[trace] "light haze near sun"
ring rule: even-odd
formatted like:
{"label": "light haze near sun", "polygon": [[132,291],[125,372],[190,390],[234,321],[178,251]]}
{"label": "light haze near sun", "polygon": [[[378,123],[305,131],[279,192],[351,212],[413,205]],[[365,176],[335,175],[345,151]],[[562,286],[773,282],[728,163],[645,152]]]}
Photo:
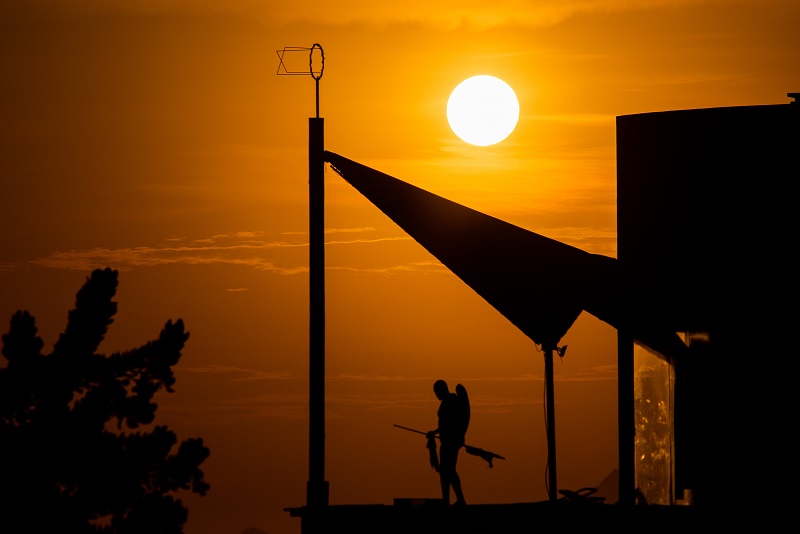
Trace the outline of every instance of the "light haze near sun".
{"label": "light haze near sun", "polygon": [[519,116],[519,102],[513,89],[501,79],[487,75],[477,75],[464,80],[452,91],[447,104],[447,116],[450,127],[456,135],[467,143],[478,146],[488,146],[498,143],[508,137],[516,126]]}

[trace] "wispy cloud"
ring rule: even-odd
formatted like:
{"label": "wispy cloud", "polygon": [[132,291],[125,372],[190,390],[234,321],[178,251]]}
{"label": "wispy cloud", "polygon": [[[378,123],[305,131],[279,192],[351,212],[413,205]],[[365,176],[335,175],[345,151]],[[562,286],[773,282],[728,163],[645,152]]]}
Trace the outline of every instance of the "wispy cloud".
{"label": "wispy cloud", "polygon": [[325,228],[325,234],[348,233],[356,233],[373,232],[377,230],[373,227],[361,227],[357,228]]}
{"label": "wispy cloud", "polygon": [[258,250],[280,247],[294,247],[307,245],[279,244],[259,245],[243,245],[223,247],[192,246],[186,247],[143,247],[121,248],[97,248],[81,250],[58,251],[30,261],[34,264],[45,268],[78,270],[85,271],[97,268],[111,267],[124,271],[135,268],[174,264],[197,265],[224,264],[249,266],[261,270],[283,275],[291,275],[307,272],[307,267],[301,266],[283,267],[276,265],[269,259],[257,256],[243,257],[235,257],[229,253],[245,249]]}
{"label": "wispy cloud", "polygon": [[450,272],[444,265],[437,261],[430,261],[428,262],[413,262],[405,264],[395,265],[383,267],[374,267],[370,268],[342,266],[328,267],[327,270],[348,271],[370,274],[379,274],[388,275],[404,273],[427,274],[444,274]]}
{"label": "wispy cloud", "polygon": [[251,369],[237,367],[233,366],[213,365],[195,365],[181,366],[180,371],[184,372],[204,374],[217,374],[230,375],[230,381],[237,381],[266,380],[286,380],[295,378],[299,379],[302,377],[294,377],[290,373],[282,371],[271,371],[267,372]]}
{"label": "wispy cloud", "polygon": [[[282,371],[262,371],[234,366],[210,365],[180,365],[175,371],[205,375],[216,382],[223,378],[231,382],[262,381],[298,382],[304,388],[295,392],[293,385],[288,392],[276,392],[274,386],[267,386],[270,392],[225,399],[203,400],[182,404],[169,404],[159,409],[166,415],[180,418],[184,424],[201,426],[234,424],[259,419],[306,419],[308,415],[308,397],[305,388],[307,376],[301,376]],[[373,412],[378,411],[426,410],[432,405],[428,387],[437,377],[372,374],[342,374],[327,376],[326,409],[330,418],[338,418],[343,409],[350,414],[355,409]],[[469,378],[470,383],[486,382],[484,389],[504,391],[502,395],[490,393],[470,396],[475,413],[507,413],[517,408],[543,404],[542,399],[526,394],[509,394],[510,384],[543,381],[543,374],[523,374],[515,376]],[[616,380],[616,366],[604,366],[566,376],[560,373],[556,381],[599,381]],[[375,385],[379,385],[379,392],[374,392]]]}
{"label": "wispy cloud", "polygon": [[604,255],[610,257],[616,257],[617,253],[617,235],[615,231],[609,229],[578,227],[562,227],[558,228],[548,228],[539,230],[541,234],[570,245],[590,253]]}
{"label": "wispy cloud", "polygon": [[271,419],[300,420],[308,418],[308,400],[306,395],[300,394],[286,394],[277,393],[258,396],[252,396],[209,402],[203,402],[176,404],[166,403],[159,407],[160,417],[179,418],[184,425],[205,428],[209,426],[224,426],[247,422],[256,419]]}
{"label": "wispy cloud", "polygon": [[312,6],[284,1],[237,0],[221,3],[214,0],[119,0],[111,3],[84,3],[72,8],[94,12],[106,10],[126,11],[151,15],[159,13],[174,14],[184,12],[202,16],[240,15],[263,20],[273,24],[309,23],[338,25],[355,24],[387,25],[392,24],[414,24],[445,30],[462,27],[481,29],[507,25],[541,27],[553,25],[582,13],[626,11],[709,3],[714,0],[544,0],[533,2],[526,0],[498,0],[488,3],[481,0],[443,0],[433,5],[427,1],[413,0],[399,4],[369,0],[341,0],[331,3],[319,3]]}
{"label": "wispy cloud", "polygon": [[[182,372],[205,374],[229,375],[231,381],[276,380],[306,380],[307,376],[297,376],[285,371],[272,371],[268,372],[233,366],[206,364],[208,365],[181,365],[179,369]],[[326,380],[332,384],[362,383],[432,383],[439,377],[371,374],[357,374],[344,373],[326,376]],[[561,381],[605,381],[617,379],[617,367],[613,365],[605,365],[569,374],[561,373],[554,380]],[[496,377],[469,377],[471,383],[485,382],[498,384],[505,383],[532,382],[542,382],[545,377],[541,374],[524,373],[516,376]]]}
{"label": "wispy cloud", "polygon": [[[97,268],[111,267],[123,271],[132,269],[174,264],[195,265],[226,264],[247,266],[259,270],[281,275],[293,275],[308,272],[307,265],[285,265],[292,260],[285,260],[281,263],[278,255],[282,252],[308,247],[307,232],[286,232],[277,239],[266,237],[259,231],[241,231],[230,233],[215,234],[209,237],[190,240],[173,236],[166,238],[164,244],[113,248],[98,247],[53,252],[45,256],[29,260],[32,264],[47,268],[88,271]],[[374,238],[334,239],[326,240],[326,246],[369,245],[379,243],[412,240],[407,236],[387,236]],[[328,267],[335,269],[362,270],[369,272],[431,271],[436,269],[430,263],[409,264],[390,267],[359,269],[348,267]],[[340,234],[360,234],[379,231],[374,227],[360,228],[331,228],[326,231],[327,235]],[[243,291],[247,288],[235,288],[228,291]]]}
{"label": "wispy cloud", "polygon": [[598,125],[615,124],[616,119],[616,115],[608,114],[561,114],[557,115],[553,114],[547,115],[533,114],[527,117],[534,121],[543,122],[549,122],[565,124],[591,125],[600,124]]}
{"label": "wispy cloud", "polygon": [[[27,262],[43,268],[85,271],[109,267],[123,271],[167,265],[181,265],[196,266],[225,264],[248,267],[260,271],[286,276],[308,273],[308,267],[304,257],[292,252],[308,248],[306,232],[286,232],[275,238],[257,230],[215,234],[206,238],[189,239],[176,236],[167,237],[162,244],[112,248],[102,247],[56,251]],[[549,229],[539,233],[591,252],[613,255],[616,236],[614,232],[588,228],[567,227]],[[326,270],[356,272],[365,274],[392,275],[407,273],[444,275],[450,271],[434,258],[423,261],[412,261],[382,265],[326,265]],[[413,241],[408,235],[391,235],[372,237],[356,237],[357,234],[379,233],[384,230],[369,227],[357,228],[327,228],[326,247],[365,246],[394,242]],[[0,265],[0,272],[10,272],[16,268],[11,264]],[[231,287],[227,292],[246,292],[248,287]],[[351,239],[331,238],[335,235],[342,236],[353,235]]]}
{"label": "wispy cloud", "polygon": [[555,381],[572,382],[586,382],[609,381],[616,381],[618,378],[617,365],[606,365],[568,374],[562,374]]}
{"label": "wispy cloud", "polygon": [[367,243],[389,242],[394,241],[407,241],[412,239],[406,236],[398,236],[396,237],[388,237],[372,239],[363,239],[341,240],[328,240],[324,243],[327,245],[350,244]]}

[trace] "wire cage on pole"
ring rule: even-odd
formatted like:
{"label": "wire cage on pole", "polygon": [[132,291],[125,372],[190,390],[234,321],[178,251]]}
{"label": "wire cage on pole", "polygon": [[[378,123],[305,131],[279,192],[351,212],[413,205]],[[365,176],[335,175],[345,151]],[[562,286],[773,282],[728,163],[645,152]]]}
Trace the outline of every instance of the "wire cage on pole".
{"label": "wire cage on pole", "polygon": [[[309,75],[315,80],[316,88],[316,117],[319,118],[319,82],[324,72],[325,60],[324,52],[322,48],[318,43],[314,43],[312,47],[285,47],[281,50],[276,51],[280,61],[277,71],[277,75]],[[308,53],[308,63],[306,69],[302,55]]]}
{"label": "wire cage on pole", "polygon": [[[277,51],[276,52],[280,60],[277,72],[278,75],[310,75],[315,79],[321,78],[324,70],[324,52],[320,44],[315,43],[312,47],[297,47],[289,46]],[[301,54],[308,54],[308,63],[307,67],[300,62],[305,60],[301,57]],[[318,55],[319,59],[316,69],[314,59]],[[319,53],[315,54],[316,49]]]}

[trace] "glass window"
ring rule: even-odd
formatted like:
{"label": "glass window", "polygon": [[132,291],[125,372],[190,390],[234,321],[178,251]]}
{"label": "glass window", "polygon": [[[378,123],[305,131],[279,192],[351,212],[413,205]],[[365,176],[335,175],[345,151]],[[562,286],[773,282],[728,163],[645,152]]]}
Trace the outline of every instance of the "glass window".
{"label": "glass window", "polygon": [[634,344],[634,402],[635,424],[635,477],[638,499],[644,498],[647,504],[673,504],[674,458],[674,441],[673,428],[674,368],[658,355],[640,344]]}

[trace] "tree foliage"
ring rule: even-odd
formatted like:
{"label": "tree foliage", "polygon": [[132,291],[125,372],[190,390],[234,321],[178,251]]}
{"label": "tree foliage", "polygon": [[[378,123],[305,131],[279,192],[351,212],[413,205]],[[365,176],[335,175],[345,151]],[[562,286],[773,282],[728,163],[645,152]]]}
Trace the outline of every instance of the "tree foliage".
{"label": "tree foliage", "polygon": [[77,294],[75,306],[68,314],[68,323],[49,354],[42,354],[44,343],[38,335],[34,317],[22,309],[12,316],[8,332],[2,336],[2,356],[0,360],[0,523],[0,531],[7,531],[8,525],[25,525],[24,532],[119,533],[181,533],[189,512],[177,495],[182,490],[205,495],[209,488],[199,467],[210,454],[199,437],[181,441],[164,425],[153,425],[157,406],[152,397],[162,389],[170,393],[175,382],[172,367],[177,364],[188,335],[181,320],[167,322],[157,338],[133,350],[107,355],[96,353],[118,309],[114,298],[118,283],[118,272],[108,268],[93,271]]}

